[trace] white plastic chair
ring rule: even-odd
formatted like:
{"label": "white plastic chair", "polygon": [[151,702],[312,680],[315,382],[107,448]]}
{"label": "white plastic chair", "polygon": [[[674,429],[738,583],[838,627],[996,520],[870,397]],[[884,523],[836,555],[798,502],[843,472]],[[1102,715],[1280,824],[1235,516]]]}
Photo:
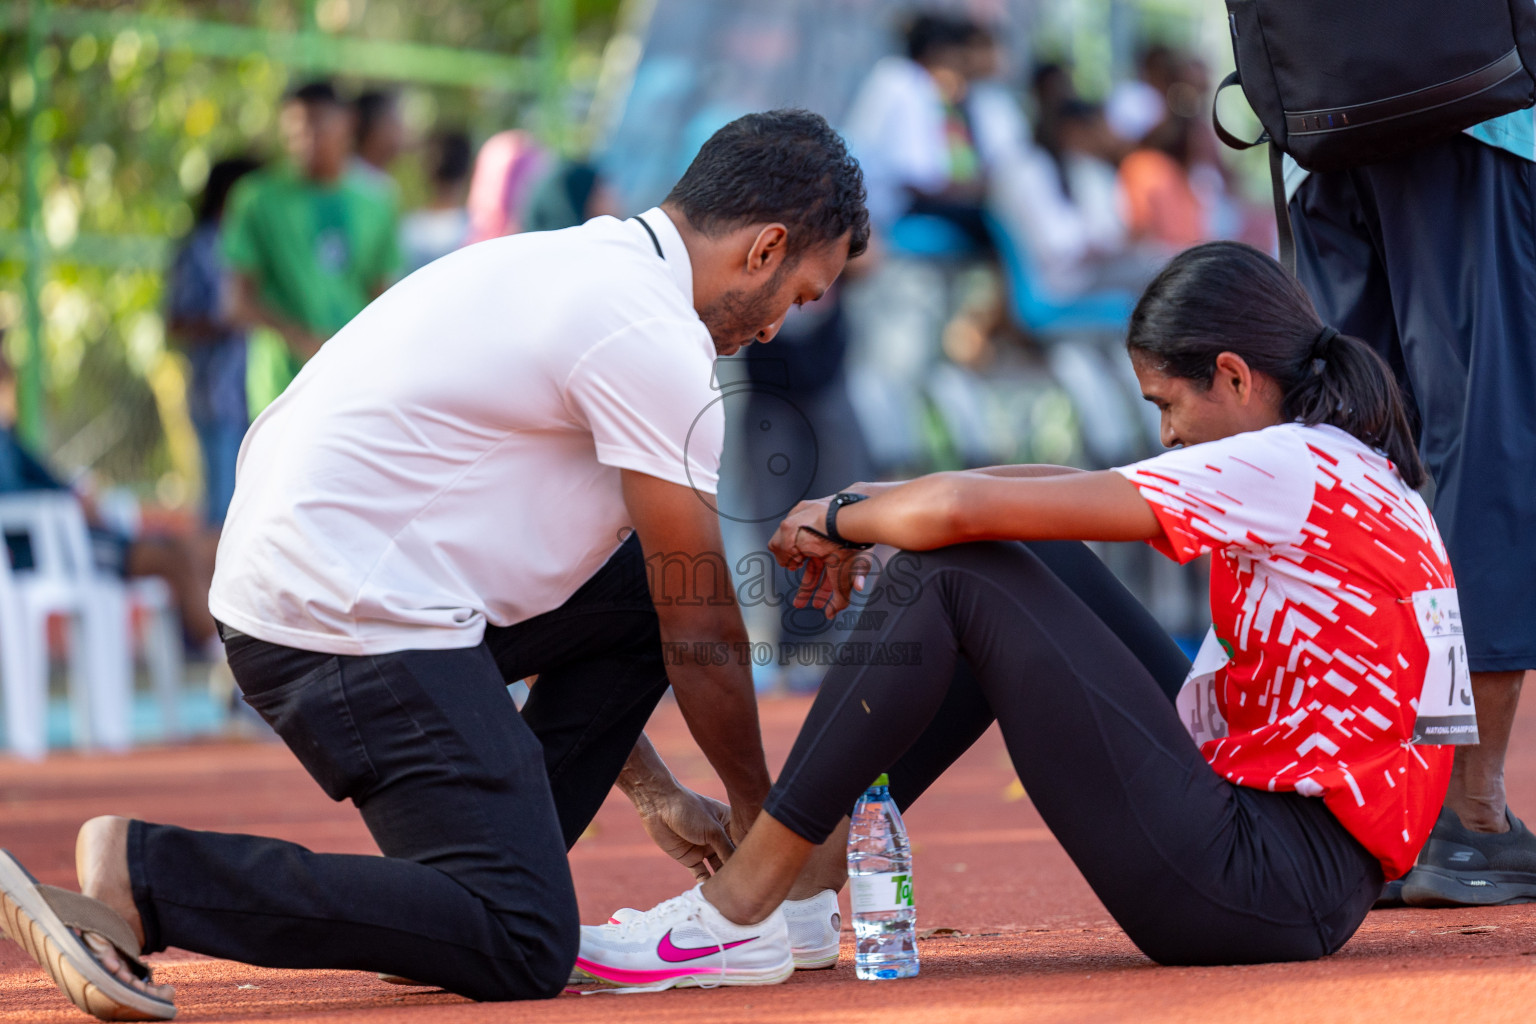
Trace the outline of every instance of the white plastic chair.
{"label": "white plastic chair", "polygon": [[131,621],[139,627],[137,638],[159,706],[165,739],[176,739],[182,736],[179,705],[186,672],[179,610],[168,582],[160,577],[142,576],[127,580],[127,595],[131,609]]}
{"label": "white plastic chair", "polygon": [[131,741],[132,667],[129,644],[127,591],[122,583],[95,571],[84,515],[73,493],[40,491],[0,496],[0,531],[28,536],[34,563],[33,569],[9,573],[18,609],[17,645],[21,651],[16,672],[6,672],[7,729],[10,748],[19,757],[43,757],[47,750],[48,622],[56,614],[70,618],[69,695],[79,746],[125,749]]}
{"label": "white plastic chair", "polygon": [[[142,576],[126,580],[131,613],[131,622],[136,628],[134,639],[144,659],[161,711],[164,736],[169,739],[180,738],[179,700],[186,676],[179,610],[169,583],[160,577]],[[104,492],[96,500],[97,513],[110,527],[127,536],[138,536],[143,524],[139,500],[126,489],[114,488]]]}
{"label": "white plastic chair", "polygon": [[9,559],[0,548],[0,690],[3,694],[10,744],[21,756],[40,757],[46,745],[46,676],[42,690],[38,692],[32,667],[38,637],[29,633],[23,607],[24,600],[12,575]]}

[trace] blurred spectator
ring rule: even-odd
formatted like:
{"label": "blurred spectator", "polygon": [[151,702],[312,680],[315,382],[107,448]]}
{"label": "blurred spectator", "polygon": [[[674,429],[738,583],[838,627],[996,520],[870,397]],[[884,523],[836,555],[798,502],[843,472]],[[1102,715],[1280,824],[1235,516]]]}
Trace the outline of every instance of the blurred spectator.
{"label": "blurred spectator", "polygon": [[517,233],[523,229],[522,212],[532,189],[548,171],[551,158],[529,133],[509,129],[494,135],[483,144],[476,158],[467,204],[470,220],[470,243]]}
{"label": "blurred spectator", "polygon": [[968,89],[964,105],[970,119],[984,170],[999,161],[1030,146],[1030,129],[1013,89],[1003,82],[1004,55],[996,35],[992,30],[978,23],[968,23],[963,30],[959,62]]}
{"label": "blurred spectator", "polygon": [[531,190],[522,227],[527,231],[549,231],[580,225],[594,217],[604,215],[621,216],[622,212],[615,194],[602,178],[596,166],[586,161],[562,161]]}
{"label": "blurred spectator", "polygon": [[1107,124],[1101,107],[1072,97],[1060,102],[1055,114],[1054,147],[1037,146],[996,168],[990,206],[997,220],[1028,256],[1043,289],[1057,299],[1073,298],[1087,292],[1111,289],[1139,291],[1155,274],[1163,256],[1131,244],[1123,211],[1125,206],[1114,162],[1123,147]]}
{"label": "blurred spectator", "polygon": [[1197,150],[1198,130],[1194,118],[1170,113],[1147,137],[1141,146],[1125,158],[1120,167],[1120,181],[1125,197],[1130,239],[1171,250],[1179,250],[1212,238],[1210,210],[1191,184],[1191,172]]}
{"label": "blurred spectator", "polygon": [[401,153],[404,141],[404,129],[395,94],[379,90],[369,90],[358,95],[353,102],[354,153],[350,168],[364,181],[381,188],[394,200],[398,187],[388,169]]}
{"label": "blurred spectator", "polygon": [[1066,104],[1079,98],[1068,66],[1054,62],[1038,63],[1031,76],[1030,95],[1034,111],[1033,143],[1051,154],[1059,149],[1059,126],[1060,112]]}
{"label": "blurred spectator", "polygon": [[409,273],[464,245],[469,231],[469,215],[465,205],[471,158],[471,143],[465,132],[453,131],[438,133],[429,140],[426,153],[428,168],[427,177],[431,193],[425,206],[406,215],[402,221],[401,233],[405,272]]}
{"label": "blurred spectator", "polygon": [[852,103],[845,133],[864,168],[872,221],[885,229],[904,214],[916,212],[942,217],[953,223],[983,249],[991,245],[981,213],[988,164],[1011,145],[1006,118],[974,117],[970,104],[970,75],[985,67],[986,57],[978,61],[980,31],[973,22],[945,14],[920,14],[913,19],[906,34],[907,57],[886,57],[875,65]]}
{"label": "blurred spectator", "polygon": [[315,82],[300,88],[287,99],[279,115],[290,164],[249,174],[234,190],[221,233],[222,252],[232,272],[232,315],[239,323],[276,332],[252,335],[248,348],[248,398],[253,416],[280,393],[325,340],[344,325],[385,288],[400,264],[395,205],[377,189],[346,173],[351,152],[351,113],[328,82]]}
{"label": "blurred spectator", "polygon": [[[751,386],[744,413],[733,426],[739,432],[746,519],[754,520],[755,542],[766,545],[781,519],[799,500],[825,496],[874,477],[873,461],[851,402],[844,368],[851,335],[842,294],[845,282],[839,281],[817,302],[790,310],[771,345],[748,345],[742,352]],[[837,640],[842,635],[817,609],[794,609],[791,600],[798,586],[798,576],[775,568],[767,561],[774,583],[774,598],[746,609],[754,640],[773,644]],[[826,669],[795,665],[758,677],[759,690],[782,686],[797,692],[815,689]],[[867,266],[851,265],[845,273],[853,280],[869,271]]]}
{"label": "blurred spectator", "polygon": [[[90,495],[78,494],[90,530],[92,553],[100,571],[118,577],[157,576],[167,580],[179,611],[185,639],[200,653],[221,651],[207,600],[212,576],[211,552],[186,538],[170,536],[133,538],[106,525]],[[14,431],[16,416],[16,373],[7,359],[0,353],[0,494],[72,490],[19,441]],[[14,570],[27,571],[35,565],[29,536],[6,534],[4,548]]]}
{"label": "blurred spectator", "polygon": [[1153,44],[1144,48],[1138,58],[1138,78],[1118,83],[1111,92],[1106,108],[1106,118],[1111,129],[1128,145],[1140,145],[1149,133],[1163,121],[1168,113],[1167,96],[1170,88],[1178,78],[1184,59],[1169,46]]}
{"label": "blurred spectator", "polygon": [[246,338],[244,330],[229,319],[223,262],[219,252],[219,229],[229,195],[237,181],[260,165],[247,157],[219,161],[210,170],[193,227],[178,250],[167,278],[167,335],[186,354],[192,374],[188,395],[189,410],[202,452],[205,486],[205,521],[215,532],[222,525],[234,488],[236,459],[249,419],[246,395]]}

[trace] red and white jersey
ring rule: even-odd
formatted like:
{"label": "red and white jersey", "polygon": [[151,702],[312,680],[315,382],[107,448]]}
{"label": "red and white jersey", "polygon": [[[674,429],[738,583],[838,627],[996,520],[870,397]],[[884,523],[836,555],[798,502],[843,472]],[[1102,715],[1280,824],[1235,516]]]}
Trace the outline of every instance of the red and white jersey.
{"label": "red and white jersey", "polygon": [[1230,660],[1216,672],[1212,685],[1229,734],[1201,745],[1213,769],[1235,784],[1321,797],[1353,836],[1381,860],[1388,879],[1406,874],[1432,827],[1447,788],[1453,752],[1449,746],[1414,746],[1410,742],[1430,654],[1414,612],[1413,594],[1455,586],[1438,528],[1420,497],[1403,483],[1388,459],[1337,427],[1285,424],[1173,451],[1117,471],[1135,484],[1154,511],[1165,533],[1152,546],[1182,563],[1212,553],[1211,601],[1213,629]]}

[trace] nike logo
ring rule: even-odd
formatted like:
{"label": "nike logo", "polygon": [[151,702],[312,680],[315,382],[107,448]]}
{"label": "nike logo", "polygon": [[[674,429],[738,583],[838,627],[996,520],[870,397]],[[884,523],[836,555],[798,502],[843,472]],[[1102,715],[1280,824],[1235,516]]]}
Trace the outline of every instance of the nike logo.
{"label": "nike logo", "polygon": [[724,944],[690,948],[677,946],[672,941],[670,929],[657,946],[657,954],[664,961],[673,963],[686,962],[736,947],[748,942],[754,941],[757,937],[750,938]]}

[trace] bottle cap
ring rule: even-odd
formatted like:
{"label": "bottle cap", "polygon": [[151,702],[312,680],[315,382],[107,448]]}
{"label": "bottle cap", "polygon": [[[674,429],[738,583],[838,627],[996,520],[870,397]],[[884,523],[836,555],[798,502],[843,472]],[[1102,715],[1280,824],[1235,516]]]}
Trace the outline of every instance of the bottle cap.
{"label": "bottle cap", "polygon": [[879,787],[888,786],[889,782],[887,773],[881,773],[876,779],[872,785],[874,787]]}

